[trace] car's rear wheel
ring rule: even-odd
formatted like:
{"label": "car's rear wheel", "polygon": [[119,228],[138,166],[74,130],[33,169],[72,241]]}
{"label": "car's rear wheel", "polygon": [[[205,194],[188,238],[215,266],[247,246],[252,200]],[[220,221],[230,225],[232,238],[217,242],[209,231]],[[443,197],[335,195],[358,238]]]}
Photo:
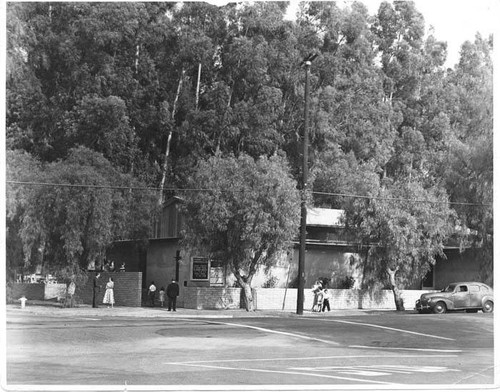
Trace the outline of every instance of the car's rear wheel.
{"label": "car's rear wheel", "polygon": [[434,313],[439,314],[446,313],[447,308],[446,307],[445,303],[440,301],[441,302],[437,302],[433,309],[433,311]]}
{"label": "car's rear wheel", "polygon": [[485,313],[489,313],[493,312],[494,306],[493,302],[488,300],[484,304],[482,310]]}

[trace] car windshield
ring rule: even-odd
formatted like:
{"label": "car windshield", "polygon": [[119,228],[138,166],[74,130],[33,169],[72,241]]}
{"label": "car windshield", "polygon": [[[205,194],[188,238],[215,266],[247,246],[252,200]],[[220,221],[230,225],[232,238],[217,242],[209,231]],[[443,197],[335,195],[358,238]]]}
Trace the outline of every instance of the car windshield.
{"label": "car windshield", "polygon": [[457,285],[451,284],[453,285],[449,285],[444,289],[441,291],[445,292],[453,292],[456,286]]}

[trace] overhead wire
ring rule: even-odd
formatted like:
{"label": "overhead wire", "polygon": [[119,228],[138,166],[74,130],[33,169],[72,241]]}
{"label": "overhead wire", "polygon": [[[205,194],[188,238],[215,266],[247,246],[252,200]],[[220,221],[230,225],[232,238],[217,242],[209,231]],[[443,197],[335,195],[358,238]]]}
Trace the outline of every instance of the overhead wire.
{"label": "overhead wire", "polygon": [[[149,191],[194,192],[215,192],[215,189],[205,188],[185,188],[163,187],[128,186],[99,185],[95,184],[73,184],[63,183],[41,182],[37,182],[15,181],[9,180],[5,183],[13,185],[38,186],[66,187],[77,188],[111,189],[118,190],[125,190],[129,191],[133,190],[144,191]],[[492,207],[492,204],[445,201],[439,201],[416,199],[395,198],[342,193],[326,192],[312,191],[311,193],[316,195],[353,198],[373,200],[391,201],[398,202],[426,203],[431,204],[442,204],[468,206],[483,207]]]}

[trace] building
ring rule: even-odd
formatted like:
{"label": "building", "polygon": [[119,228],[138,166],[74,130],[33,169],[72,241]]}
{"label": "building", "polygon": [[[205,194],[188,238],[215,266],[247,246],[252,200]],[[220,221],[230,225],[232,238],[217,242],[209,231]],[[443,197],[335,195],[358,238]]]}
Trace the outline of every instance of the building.
{"label": "building", "polygon": [[[206,255],[197,255],[187,256],[182,254],[180,244],[182,227],[184,220],[179,208],[182,199],[174,197],[166,202],[159,218],[153,225],[152,235],[147,244],[134,241],[123,241],[115,243],[106,256],[118,265],[125,261],[128,272],[143,272],[143,288],[147,287],[152,280],[158,287],[165,286],[173,279],[177,280],[181,287],[181,299],[183,287],[234,287],[234,277],[219,261],[209,259]],[[305,273],[306,277],[305,287],[311,287],[316,279],[321,277],[330,279],[330,287],[335,288],[343,288],[343,282],[349,279],[354,280],[354,288],[359,288],[362,275],[360,267],[359,245],[345,234],[342,223],[342,210],[319,208],[309,208],[307,216],[307,231]],[[471,250],[460,252],[457,246],[449,246],[445,249],[446,259],[438,259],[433,269],[421,283],[406,289],[439,289],[454,281],[476,280],[479,275],[479,265]],[[297,239],[292,250],[280,258],[267,275],[263,270],[258,272],[252,281],[252,287],[297,287],[299,244]]]}

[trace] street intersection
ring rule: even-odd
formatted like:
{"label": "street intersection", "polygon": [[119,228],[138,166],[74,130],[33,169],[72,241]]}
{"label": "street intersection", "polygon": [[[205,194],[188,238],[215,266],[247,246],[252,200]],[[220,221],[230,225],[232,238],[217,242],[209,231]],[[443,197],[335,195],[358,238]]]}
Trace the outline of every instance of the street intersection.
{"label": "street intersection", "polygon": [[260,312],[249,314],[227,311],[194,313],[180,309],[175,316],[157,309],[157,315],[135,313],[131,318],[124,309],[117,308],[67,313],[64,308],[48,313],[32,313],[12,310],[7,312],[7,385],[49,389],[53,386],[87,386],[134,390],[156,388],[173,390],[180,387],[192,389],[251,389],[280,388],[300,390],[351,387],[393,388],[399,386],[448,386],[457,389],[467,386],[494,386],[493,314],[452,313],[441,315],[421,315],[411,312],[349,312],[335,311],[325,314],[308,313],[303,316]]}

